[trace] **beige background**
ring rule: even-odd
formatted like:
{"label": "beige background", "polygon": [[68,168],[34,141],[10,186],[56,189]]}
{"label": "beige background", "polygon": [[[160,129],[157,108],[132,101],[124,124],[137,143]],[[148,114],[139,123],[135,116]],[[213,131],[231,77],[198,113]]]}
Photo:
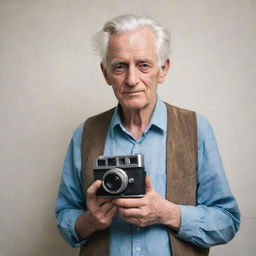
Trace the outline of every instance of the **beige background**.
{"label": "beige background", "polygon": [[46,0],[0,0],[0,119],[1,125],[0,140],[1,144],[0,159],[1,163],[0,182],[0,256],[56,256],[77,255],[77,250],[70,248],[62,239],[57,231],[54,213],[55,199],[66,149],[73,131],[84,119],[93,114],[113,106],[116,102],[110,87],[106,86],[99,68],[99,58],[92,53],[90,46],[90,37],[108,18],[125,13],[145,14],[152,15],[172,30],[172,68],[165,84],[161,85],[159,93],[164,100],[180,106],[198,111],[209,119],[214,128],[231,188],[237,199],[243,216],[241,229],[235,239],[227,245],[213,248],[210,255],[241,255],[250,256],[255,255],[256,219],[255,195],[256,195],[255,173],[256,161],[256,105],[255,101],[256,59],[255,35],[256,27],[256,0],[148,0],[125,1]]}

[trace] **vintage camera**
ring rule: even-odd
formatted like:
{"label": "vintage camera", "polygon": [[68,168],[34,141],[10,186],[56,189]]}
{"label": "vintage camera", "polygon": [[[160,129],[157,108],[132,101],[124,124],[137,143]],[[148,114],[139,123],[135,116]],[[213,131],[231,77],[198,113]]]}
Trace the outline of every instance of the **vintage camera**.
{"label": "vintage camera", "polygon": [[144,154],[133,154],[135,155],[113,156],[101,156],[95,159],[94,180],[102,180],[102,185],[97,192],[97,196],[120,197],[142,197],[145,193],[145,177],[146,173],[144,169]]}

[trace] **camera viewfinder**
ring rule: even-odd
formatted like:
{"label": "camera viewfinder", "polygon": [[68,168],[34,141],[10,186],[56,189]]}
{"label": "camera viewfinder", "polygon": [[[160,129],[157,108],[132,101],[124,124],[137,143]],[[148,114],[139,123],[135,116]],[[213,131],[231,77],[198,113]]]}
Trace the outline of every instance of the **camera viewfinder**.
{"label": "camera viewfinder", "polygon": [[138,162],[136,157],[130,157],[130,164],[137,164]]}
{"label": "camera viewfinder", "polygon": [[114,158],[110,158],[106,161],[108,161],[108,166],[116,166],[116,159]]}
{"label": "camera viewfinder", "polygon": [[119,158],[119,165],[125,165],[125,158]]}
{"label": "camera viewfinder", "polygon": [[100,159],[102,160],[97,160],[98,166],[105,166],[105,159]]}

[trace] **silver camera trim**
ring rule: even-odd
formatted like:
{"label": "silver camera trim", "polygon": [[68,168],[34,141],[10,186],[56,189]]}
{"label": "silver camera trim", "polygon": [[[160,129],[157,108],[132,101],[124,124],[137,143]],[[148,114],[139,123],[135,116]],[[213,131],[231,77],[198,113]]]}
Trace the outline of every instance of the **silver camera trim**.
{"label": "silver camera trim", "polygon": [[[108,169],[118,167],[125,168],[144,167],[144,155],[142,154],[132,154],[130,155],[121,155],[105,156],[101,156],[95,159],[94,166],[95,169]],[[111,158],[115,159],[116,163],[116,164],[112,166],[107,164],[108,159],[113,159]],[[130,158],[136,158],[138,163],[134,164],[130,162]],[[105,163],[104,165],[98,165],[98,160],[102,160],[106,162]],[[118,159],[125,159],[125,163],[124,164],[120,164],[120,160]]]}
{"label": "silver camera trim", "polygon": [[[113,169],[108,170],[104,175],[102,179],[102,185],[103,187],[108,193],[113,194],[118,194],[122,192],[127,188],[129,181],[128,182],[128,177],[126,173],[126,172],[121,169],[117,168],[113,168]],[[110,174],[114,174],[120,177],[122,183],[119,189],[115,191],[111,190],[108,189],[105,184],[105,178]]]}

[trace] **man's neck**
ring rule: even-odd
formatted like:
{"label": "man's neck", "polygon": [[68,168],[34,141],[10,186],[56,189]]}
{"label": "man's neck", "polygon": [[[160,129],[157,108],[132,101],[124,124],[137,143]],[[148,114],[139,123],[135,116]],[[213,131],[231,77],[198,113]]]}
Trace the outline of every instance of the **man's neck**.
{"label": "man's neck", "polygon": [[123,109],[122,107],[122,123],[131,134],[136,140],[140,138],[149,124],[151,120],[154,110],[156,103],[156,99],[154,103],[155,104],[150,104],[146,106],[142,109],[135,110]]}

